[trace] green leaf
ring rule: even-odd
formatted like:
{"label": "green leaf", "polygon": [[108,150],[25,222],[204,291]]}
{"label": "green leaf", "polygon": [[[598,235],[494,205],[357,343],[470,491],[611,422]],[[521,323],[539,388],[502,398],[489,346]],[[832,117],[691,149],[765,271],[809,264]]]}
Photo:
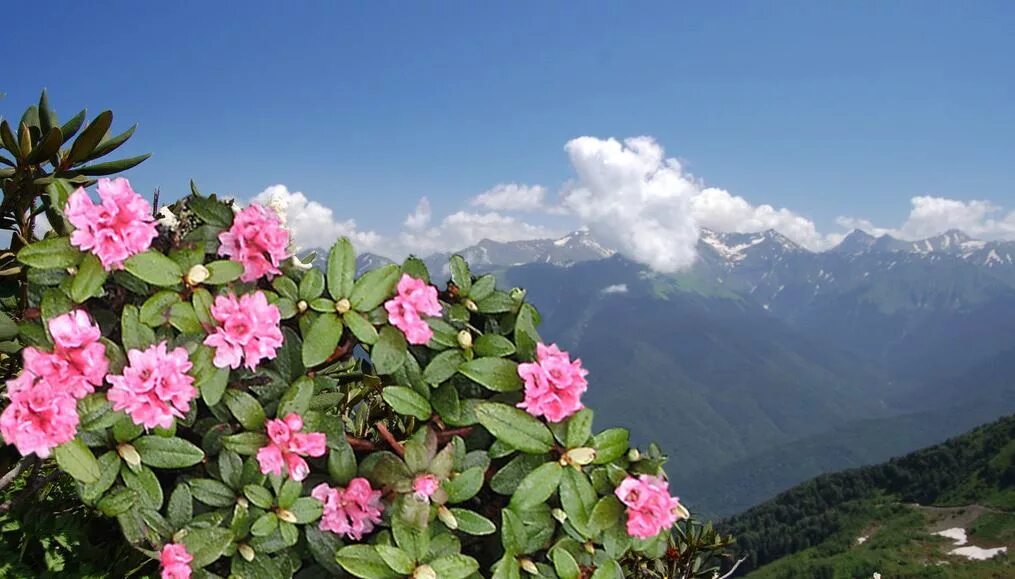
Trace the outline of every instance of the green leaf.
{"label": "green leaf", "polygon": [[458,522],[458,531],[471,535],[478,536],[483,536],[492,534],[497,531],[494,523],[485,517],[470,510],[459,508],[452,508],[450,510]]}
{"label": "green leaf", "polygon": [[73,143],[69,152],[68,157],[74,164],[85,160],[93,151],[107,133],[111,125],[113,118],[112,112],[107,110],[96,116],[81,133]]}
{"label": "green leaf", "polygon": [[147,509],[157,510],[161,509],[164,498],[163,492],[159,481],[152,470],[146,467],[142,467],[135,472],[128,468],[121,469],[121,476],[126,486],[134,490],[138,493],[141,506]]}
{"label": "green leaf", "polygon": [[54,456],[61,469],[77,480],[85,484],[98,482],[101,473],[99,463],[88,447],[78,437],[58,446],[54,450]]}
{"label": "green leaf", "polygon": [[302,360],[305,367],[309,368],[324,363],[334,352],[337,347],[342,334],[343,326],[341,320],[336,313],[319,315],[311,326],[304,339],[302,350]]}
{"label": "green leaf", "polygon": [[287,509],[297,518],[296,524],[307,524],[319,519],[323,511],[323,504],[315,498],[309,497],[297,498]]}
{"label": "green leaf", "polygon": [[276,498],[277,503],[281,508],[288,509],[301,494],[303,489],[302,483],[291,478],[286,478],[279,489]]}
{"label": "green leaf", "polygon": [[140,455],[143,463],[153,467],[165,469],[173,469],[190,467],[202,461],[205,455],[201,449],[193,444],[179,437],[165,437],[153,435],[139,437],[132,443]]}
{"label": "green leaf", "polygon": [[66,268],[71,267],[79,263],[84,255],[76,248],[71,245],[69,237],[56,237],[45,239],[31,244],[18,251],[17,260],[30,267],[44,269]]}
{"label": "green leaf", "polygon": [[258,430],[263,427],[266,418],[264,409],[258,401],[252,396],[246,392],[234,389],[228,389],[223,396],[224,402],[234,416],[246,430]]}
{"label": "green leaf", "polygon": [[623,579],[624,576],[623,571],[619,564],[615,560],[609,559],[599,564],[590,579]]}
{"label": "green leaf", "polygon": [[170,310],[169,322],[172,326],[182,333],[187,334],[202,334],[203,328],[191,303],[187,302],[181,302],[173,305]]}
{"label": "green leaf", "polygon": [[491,579],[520,579],[520,565],[518,560],[511,554],[505,554],[495,565],[495,571]]}
{"label": "green leaf", "polygon": [[336,554],[344,542],[335,534],[328,531],[322,531],[315,525],[311,525],[304,528],[304,533],[307,540],[307,545],[310,552],[316,562],[326,571],[332,575],[337,576],[343,572],[336,561]]}
{"label": "green leaf", "polygon": [[184,273],[176,262],[156,250],[150,250],[130,257],[126,261],[124,266],[127,271],[142,280],[153,285],[164,287],[170,287],[180,283]]}
{"label": "green leaf", "polygon": [[227,450],[222,450],[219,454],[217,462],[219,469],[219,478],[231,488],[236,489],[240,487],[242,478],[243,464],[242,459],[234,452]]}
{"label": "green leaf", "polygon": [[388,567],[404,575],[411,575],[416,566],[414,560],[408,553],[397,547],[389,545],[377,544],[375,548],[378,554]]}
{"label": "green leaf", "polygon": [[86,111],[82,110],[66,123],[60,127],[65,142],[74,136],[83,124],[83,122],[86,117]]}
{"label": "green leaf", "polygon": [[113,517],[126,512],[132,508],[138,501],[138,493],[134,490],[123,487],[118,487],[103,497],[99,502],[97,506],[100,511],[106,516]]}
{"label": "green leaf", "polygon": [[459,372],[488,389],[498,392],[506,392],[520,390],[522,386],[522,381],[518,374],[518,364],[511,360],[500,358],[477,358],[459,366]]}
{"label": "green leaf", "polygon": [[329,293],[333,299],[338,300],[349,297],[353,289],[356,266],[356,259],[353,247],[348,238],[342,237],[334,244],[329,253],[327,268],[327,282]]}
{"label": "green leaf", "polygon": [[219,481],[211,479],[191,479],[189,483],[193,497],[197,500],[209,506],[216,507],[228,507],[233,505],[236,500],[235,492],[223,483]]}
{"label": "green leaf", "polygon": [[596,504],[590,515],[588,525],[591,532],[597,534],[621,522],[621,518],[625,510],[623,505],[616,497],[611,495],[602,497]]}
{"label": "green leaf", "polygon": [[215,321],[210,313],[210,309],[215,299],[208,290],[204,288],[196,288],[193,290],[192,301],[196,316],[203,327],[211,327],[215,325]]}
{"label": "green leaf", "polygon": [[549,452],[553,446],[553,437],[547,427],[535,418],[519,409],[501,403],[483,403],[476,408],[476,415],[479,422],[496,437],[520,451],[535,454]]}
{"label": "green leaf", "polygon": [[415,256],[410,256],[403,262],[401,270],[404,273],[409,275],[414,278],[422,280],[427,284],[431,283],[429,272],[426,265],[422,260]]}
{"label": "green leaf", "polygon": [[560,579],[579,579],[581,575],[580,567],[570,552],[563,548],[555,548],[550,551],[551,560],[552,559],[555,571]]}
{"label": "green leaf", "polygon": [[427,420],[430,416],[432,411],[429,402],[424,398],[413,390],[409,388],[400,386],[389,386],[382,389],[382,398],[399,414],[413,416],[422,420]]}
{"label": "green leaf", "polygon": [[478,570],[479,566],[478,562],[470,556],[459,554],[442,557],[431,561],[430,565],[436,573],[437,577],[441,579],[465,579],[471,576]]}
{"label": "green leaf", "polygon": [[480,467],[473,467],[462,472],[450,479],[445,481],[442,485],[448,496],[447,502],[453,504],[460,503],[470,499],[476,495],[482,487],[484,480],[484,469]]}
{"label": "green leaf", "polygon": [[271,509],[274,503],[274,498],[269,490],[262,486],[258,485],[249,484],[243,487],[243,495],[254,505],[263,509]]}
{"label": "green leaf", "polygon": [[324,275],[319,269],[313,268],[305,272],[299,284],[299,298],[308,301],[318,298],[323,294],[325,287],[325,280]]}
{"label": "green leaf", "polygon": [[564,444],[569,449],[577,448],[585,445],[591,434],[591,430],[593,419],[593,410],[585,408],[573,415],[567,420]]}
{"label": "green leaf", "polygon": [[367,272],[356,281],[349,297],[351,305],[356,311],[367,312],[377,307],[387,299],[393,295],[395,286],[400,276],[400,268],[394,264],[389,264]]}
{"label": "green leaf", "polygon": [[508,356],[515,353],[515,347],[513,343],[505,337],[495,334],[485,334],[476,339],[473,348],[477,355],[484,357],[489,357],[496,358]]}
{"label": "green leaf", "polygon": [[536,329],[536,319],[538,315],[534,307],[529,304],[524,304],[520,309],[515,323],[514,336],[520,358],[527,361],[534,359],[537,344],[542,341]]}
{"label": "green leaf", "polygon": [[38,145],[31,153],[28,157],[29,164],[43,164],[47,160],[52,158],[58,151],[63,142],[63,135],[59,128],[54,127],[45,131],[45,135]]}
{"label": "green leaf", "polygon": [[257,432],[245,432],[237,434],[223,437],[222,441],[225,448],[244,456],[251,456],[256,454],[259,449],[267,444],[268,440],[264,434]]}
{"label": "green leaf", "polygon": [[164,324],[168,319],[169,309],[181,299],[178,292],[170,290],[163,290],[156,293],[146,300],[140,309],[139,316],[140,321],[146,325],[152,327],[156,327]]}
{"label": "green leaf", "polygon": [[371,350],[371,360],[377,373],[383,375],[394,374],[404,363],[407,350],[407,345],[404,335],[397,329],[391,326],[386,326],[381,329],[378,340]]}
{"label": "green leaf", "polygon": [[293,301],[298,301],[298,288],[294,280],[286,276],[281,276],[275,278],[272,282],[272,287],[282,296]]}
{"label": "green leaf", "polygon": [[219,527],[207,527],[191,530],[182,540],[188,552],[194,558],[190,563],[190,568],[195,569],[207,566],[219,559],[231,545],[234,538],[230,530]]}
{"label": "green leaf", "polygon": [[278,527],[279,520],[274,512],[267,512],[258,517],[251,526],[250,533],[255,536],[262,537],[270,535],[275,532]]}
{"label": "green leaf", "polygon": [[143,155],[102,163],[87,165],[76,168],[74,172],[81,175],[90,176],[104,176],[124,172],[138,165],[151,157],[151,154],[143,154]]}
{"label": "green leaf", "polygon": [[521,510],[533,508],[547,501],[557,489],[562,475],[562,468],[559,462],[547,462],[531,472],[520,482],[511,499],[510,506]]}
{"label": "green leaf", "polygon": [[193,500],[190,488],[187,484],[178,484],[170,496],[167,511],[168,518],[171,524],[178,529],[189,523],[193,517]]}
{"label": "green leaf", "polygon": [[452,281],[459,289],[459,294],[464,297],[468,297],[472,286],[471,274],[467,263],[461,256],[456,254],[450,258],[450,266]]}
{"label": "green leaf", "polygon": [[89,504],[94,504],[114,483],[119,473],[121,464],[121,459],[115,451],[110,451],[105,453],[98,458],[100,473],[99,479],[95,482],[82,485],[80,494],[83,501]]}
{"label": "green leaf", "polygon": [[363,315],[355,311],[350,311],[342,315],[346,325],[354,336],[361,342],[368,344],[374,344],[377,342],[379,335],[376,329]]}
{"label": "green leaf", "polygon": [[509,312],[515,307],[515,303],[507,292],[495,291],[489,296],[482,300],[477,301],[476,305],[480,312],[486,314],[495,314]]}
{"label": "green leaf", "polygon": [[98,146],[93,151],[85,160],[91,160],[99,158],[112,152],[118,148],[131,137],[137,128],[137,123],[127,130],[120,134],[111,138],[102,140]]}
{"label": "green leaf", "polygon": [[339,550],[336,556],[336,560],[346,571],[354,576],[364,579],[396,579],[403,576],[390,568],[372,545],[356,544],[346,546]]}
{"label": "green leaf", "polygon": [[355,456],[352,448],[342,435],[338,444],[330,442],[333,447],[329,452],[327,464],[329,475],[334,483],[343,486],[356,476],[357,465]]}
{"label": "green leaf", "polygon": [[276,415],[280,417],[284,417],[291,413],[302,415],[306,413],[310,407],[311,400],[314,394],[314,384],[313,380],[305,376],[297,379],[283,395],[279,402],[279,406]]}
{"label": "green leaf", "polygon": [[527,534],[523,523],[516,513],[509,509],[501,509],[502,518],[501,541],[506,553],[513,555],[518,555],[525,552],[525,546],[527,542]]}
{"label": "green leaf", "polygon": [[568,516],[568,521],[581,533],[587,536],[591,535],[588,524],[591,513],[595,506],[597,496],[595,491],[588,479],[581,471],[569,468],[564,470],[559,489],[561,505]]}
{"label": "green leaf", "polygon": [[239,279],[244,270],[243,265],[237,262],[229,260],[216,260],[205,265],[209,272],[209,276],[204,283],[210,285],[224,285]]}
{"label": "green leaf", "polygon": [[234,212],[230,206],[213,197],[190,196],[187,201],[188,205],[192,211],[206,223],[217,228],[225,229],[231,227],[234,217]]}
{"label": "green leaf", "polygon": [[619,458],[627,453],[630,447],[629,432],[626,428],[610,428],[596,435],[593,439],[592,447],[596,449],[596,457],[592,464],[607,464]]}
{"label": "green leaf", "polygon": [[393,517],[391,521],[392,534],[397,545],[411,556],[414,560],[419,561],[432,557],[431,552],[431,528],[420,529],[404,521],[402,517]]}
{"label": "green leaf", "polygon": [[152,329],[142,324],[139,319],[140,315],[137,307],[132,305],[125,305],[121,313],[121,335],[124,348],[128,350],[134,349],[143,350],[155,343],[155,335]]}
{"label": "green leaf", "polygon": [[436,355],[425,368],[423,374],[424,381],[433,385],[437,385],[448,380],[457,372],[459,367],[466,362],[465,357],[461,350],[451,349],[442,352]]}
{"label": "green leaf", "polygon": [[191,374],[195,379],[194,385],[201,393],[203,400],[210,406],[214,406],[219,403],[226,389],[230,372],[229,368],[219,368],[213,365],[214,352],[211,348],[202,344],[194,352],[191,356],[192,367]]}
{"label": "green leaf", "polygon": [[15,337],[19,333],[18,325],[4,312],[0,311],[0,340],[9,340]]}

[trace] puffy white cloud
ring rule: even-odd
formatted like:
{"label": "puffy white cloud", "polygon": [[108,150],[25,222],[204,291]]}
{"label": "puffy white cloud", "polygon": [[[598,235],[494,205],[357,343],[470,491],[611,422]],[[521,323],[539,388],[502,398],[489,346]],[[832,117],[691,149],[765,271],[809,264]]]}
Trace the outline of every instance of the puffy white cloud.
{"label": "puffy white cloud", "polygon": [[359,251],[375,251],[379,249],[384,239],[374,231],[358,231],[355,221],[351,219],[340,221],[335,218],[332,209],[316,201],[311,201],[301,192],[290,191],[286,185],[279,184],[270,186],[260,193],[253,197],[252,201],[272,207],[282,215],[288,227],[292,230],[296,245],[300,248],[310,248],[329,247],[341,236],[348,236]]}
{"label": "puffy white cloud", "polygon": [[424,196],[419,201],[414,211],[407,216],[403,224],[411,230],[423,230],[430,222],[432,215],[430,204],[428,198]]}
{"label": "puffy white cloud", "polygon": [[888,227],[878,226],[869,220],[849,217],[838,217],[837,222],[840,226],[851,229],[860,229],[875,235],[888,234],[905,240],[915,240],[930,237],[952,229],[958,229],[975,238],[990,240],[1015,238],[1015,210],[1005,213],[1002,208],[988,201],[982,200],[965,201],[933,196],[918,196],[910,198],[911,210],[904,223],[898,227]]}
{"label": "puffy white cloud", "polygon": [[469,204],[496,211],[532,211],[543,209],[546,190],[543,186],[536,185],[532,186],[513,183],[503,183],[497,185],[473,198]]}
{"label": "puffy white cloud", "polygon": [[544,227],[528,224],[513,217],[494,212],[478,213],[459,211],[444,218],[439,225],[418,232],[404,231],[399,237],[399,244],[402,254],[410,252],[419,255],[426,255],[433,252],[458,250],[475,244],[484,239],[503,242],[553,237],[560,233]]}
{"label": "puffy white cloud", "polygon": [[614,294],[625,293],[629,292],[627,284],[615,284],[604,287],[601,291],[601,293],[606,294]]}
{"label": "puffy white cloud", "polygon": [[732,195],[726,190],[715,188],[706,188],[692,198],[691,203],[693,215],[700,226],[722,232],[749,233],[773,229],[779,232],[795,242],[811,250],[823,250],[837,243],[842,237],[838,234],[827,235],[819,233],[814,222],[786,208],[776,208],[767,204],[754,206],[742,197]]}
{"label": "puffy white cloud", "polygon": [[623,143],[614,139],[603,140],[591,137],[580,137],[567,143],[565,149],[577,175],[577,182],[563,194],[563,206],[581,220],[597,238],[632,258],[660,271],[672,272],[694,263],[698,229],[691,212],[690,201],[700,188],[689,176],[684,174],[678,160],[665,158],[661,147],[650,137],[627,138]]}

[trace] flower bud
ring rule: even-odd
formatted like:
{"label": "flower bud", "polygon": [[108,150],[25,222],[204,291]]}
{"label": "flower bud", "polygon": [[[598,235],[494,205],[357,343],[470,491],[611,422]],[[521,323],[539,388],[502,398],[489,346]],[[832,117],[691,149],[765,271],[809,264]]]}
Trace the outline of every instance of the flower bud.
{"label": "flower bud", "polygon": [[240,544],[237,549],[239,553],[243,559],[249,562],[255,558],[255,552],[249,545],[245,544]]}
{"label": "flower bud", "polygon": [[279,509],[276,514],[279,520],[289,523],[296,523],[298,519],[293,513],[285,509]]}
{"label": "flower bud", "polygon": [[688,519],[690,516],[690,512],[680,503],[678,503],[674,510],[678,517],[678,520],[683,519]]}
{"label": "flower bud", "polygon": [[568,451],[564,456],[567,463],[573,466],[582,466],[590,464],[596,459],[596,453],[595,449],[587,447],[580,447]]}
{"label": "flower bud", "polygon": [[434,569],[430,566],[426,564],[422,564],[413,571],[412,578],[415,579],[436,579],[438,578],[437,574]]}
{"label": "flower bud", "polygon": [[240,507],[244,508],[248,508],[249,506],[249,502],[245,497],[241,496],[237,498],[237,503]]}
{"label": "flower bud", "polygon": [[524,298],[527,292],[523,288],[514,287],[510,292],[510,296],[513,301],[517,302],[521,302]]}
{"label": "flower bud", "polygon": [[342,298],[336,302],[335,309],[340,314],[344,314],[351,309],[351,305],[350,301],[346,298]]}
{"label": "flower bud", "polygon": [[583,544],[584,549],[590,554],[595,554],[595,545],[590,541]]}
{"label": "flower bud", "polygon": [[477,312],[478,308],[477,304],[471,299],[465,299],[463,303],[467,310],[471,312]]}
{"label": "flower bud", "polygon": [[522,558],[519,562],[522,569],[526,572],[533,575],[538,575],[539,571],[537,567],[533,561],[526,558]]}
{"label": "flower bud", "polygon": [[296,305],[299,312],[302,313],[306,312],[309,306],[307,302],[304,300],[299,300]]}
{"label": "flower bud", "polygon": [[125,443],[118,446],[117,451],[119,455],[129,466],[136,467],[141,464],[141,458],[138,452],[132,445]]}
{"label": "flower bud", "polygon": [[567,516],[566,512],[559,508],[555,508],[551,510],[551,514],[558,522],[563,523],[567,520]]}
{"label": "flower bud", "polygon": [[468,330],[462,330],[458,333],[457,338],[458,342],[461,348],[466,350],[470,349],[473,345],[473,340],[471,334]]}
{"label": "flower bud", "polygon": [[437,510],[437,515],[440,521],[451,530],[456,530],[458,527],[458,522],[455,516],[448,508],[443,505],[440,505]]}
{"label": "flower bud", "polygon": [[66,268],[67,273],[72,276],[76,274],[78,270],[75,266],[71,266]]}
{"label": "flower bud", "polygon": [[210,271],[203,264],[196,264],[186,273],[186,284],[193,286],[198,285],[206,281],[210,275]]}
{"label": "flower bud", "polygon": [[640,452],[635,448],[631,448],[628,453],[627,457],[630,462],[636,462],[640,460]]}
{"label": "flower bud", "polygon": [[189,534],[189,530],[187,528],[183,528],[178,531],[172,536],[172,541],[176,543],[181,543],[185,537]]}

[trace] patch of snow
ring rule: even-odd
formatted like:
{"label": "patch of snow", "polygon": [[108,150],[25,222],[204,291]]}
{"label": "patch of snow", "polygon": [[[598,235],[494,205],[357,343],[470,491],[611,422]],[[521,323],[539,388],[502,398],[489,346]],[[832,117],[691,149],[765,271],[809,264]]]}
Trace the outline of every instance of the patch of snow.
{"label": "patch of snow", "polygon": [[745,250],[761,243],[765,240],[764,236],[753,237],[749,242],[730,246],[725,244],[718,236],[710,232],[710,234],[703,234],[700,239],[717,251],[717,253],[727,261],[738,262],[742,260],[746,257],[744,253]]}
{"label": "patch of snow", "polygon": [[627,293],[628,289],[627,284],[614,284],[606,287],[601,290],[601,293],[608,294]]}
{"label": "patch of snow", "polygon": [[991,249],[986,258],[983,264],[989,267],[994,263],[1000,263],[1003,261],[994,249]]}
{"label": "patch of snow", "polygon": [[954,549],[948,553],[954,555],[963,556],[971,560],[985,560],[990,559],[1002,553],[1007,552],[1007,547],[1001,547],[990,549],[986,549],[974,546],[967,546]]}
{"label": "patch of snow", "polygon": [[945,537],[953,540],[956,546],[966,545],[968,541],[965,529],[959,527],[946,529],[933,534],[935,535]]}
{"label": "patch of snow", "polygon": [[567,244],[571,239],[571,235],[568,235],[554,241],[553,244],[558,247],[567,245]]}

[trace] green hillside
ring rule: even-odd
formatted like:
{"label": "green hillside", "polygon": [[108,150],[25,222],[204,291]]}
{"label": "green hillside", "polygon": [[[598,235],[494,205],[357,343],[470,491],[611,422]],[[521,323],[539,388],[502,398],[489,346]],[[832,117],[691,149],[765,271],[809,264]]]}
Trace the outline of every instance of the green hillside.
{"label": "green hillside", "polygon": [[[721,529],[736,536],[739,547],[748,558],[743,568],[755,570],[751,577],[871,577],[875,571],[886,577],[1000,577],[1013,575],[1011,550],[1015,545],[1015,416],[1009,416],[946,442],[879,465],[825,475],[798,486],[742,514],[722,522]],[[1009,552],[985,561],[971,561],[947,552],[954,548],[951,540],[931,534],[936,531],[958,527],[966,530],[970,545],[984,548],[1007,547]]]}

